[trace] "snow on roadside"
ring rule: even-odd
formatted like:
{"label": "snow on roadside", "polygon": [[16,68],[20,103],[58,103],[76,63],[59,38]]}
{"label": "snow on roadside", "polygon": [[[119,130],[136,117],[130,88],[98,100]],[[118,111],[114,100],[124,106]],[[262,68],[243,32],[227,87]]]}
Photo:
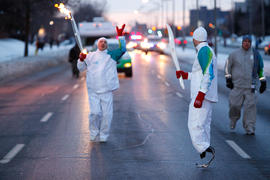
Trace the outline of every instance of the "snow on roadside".
{"label": "snow on roadside", "polygon": [[[176,48],[177,57],[181,59],[183,61],[187,62],[191,64],[193,64],[195,57],[196,54],[195,49],[186,48],[185,50],[179,47]],[[218,65],[218,69],[223,71],[224,69],[225,63],[229,55],[230,54],[218,53],[217,60]],[[270,76],[270,61],[264,61],[264,70],[265,76]],[[170,52],[168,48],[166,51],[167,54],[170,54]],[[180,65],[181,67],[181,64]]]}
{"label": "snow on roadside", "polygon": [[[24,46],[25,46],[24,42],[16,39],[8,38],[4,38],[6,39],[0,39],[0,54],[1,54],[0,58],[0,62],[10,61],[10,60],[22,58],[24,55]],[[59,46],[58,48],[55,44],[52,49],[50,48],[48,44],[47,43],[43,50],[40,50],[40,48],[37,56],[35,56],[35,50],[36,48],[34,44],[29,44],[28,48],[29,56],[37,57],[47,55],[49,54],[52,55],[59,53],[59,50],[69,49],[74,45],[63,46]]]}

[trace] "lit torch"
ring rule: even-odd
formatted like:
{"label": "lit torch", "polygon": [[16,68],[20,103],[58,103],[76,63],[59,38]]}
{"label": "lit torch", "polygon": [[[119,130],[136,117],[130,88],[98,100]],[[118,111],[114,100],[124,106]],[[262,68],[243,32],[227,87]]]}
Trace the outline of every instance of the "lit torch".
{"label": "lit torch", "polygon": [[66,15],[65,19],[70,19],[71,21],[72,27],[74,34],[77,44],[79,47],[81,52],[85,53],[86,52],[88,51],[85,49],[83,49],[82,43],[78,29],[74,18],[69,9],[67,9],[63,3],[58,4],[60,5],[56,4],[55,3],[55,7],[59,9],[60,13],[62,13]]}

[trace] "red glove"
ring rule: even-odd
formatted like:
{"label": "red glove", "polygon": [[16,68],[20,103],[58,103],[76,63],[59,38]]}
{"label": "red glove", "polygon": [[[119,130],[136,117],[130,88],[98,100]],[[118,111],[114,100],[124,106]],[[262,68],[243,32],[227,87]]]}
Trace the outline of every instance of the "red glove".
{"label": "red glove", "polygon": [[125,24],[123,24],[121,29],[118,28],[118,26],[116,26],[117,36],[123,36],[123,31],[125,27]]}
{"label": "red glove", "polygon": [[200,91],[199,92],[195,100],[194,105],[195,108],[201,108],[202,106],[202,105],[205,95],[206,94]]}
{"label": "red glove", "polygon": [[188,73],[180,70],[181,71],[176,71],[176,76],[178,80],[182,75],[183,80],[184,79],[188,79]]}
{"label": "red glove", "polygon": [[87,54],[81,53],[79,55],[80,62],[81,60],[83,62],[86,57]]}

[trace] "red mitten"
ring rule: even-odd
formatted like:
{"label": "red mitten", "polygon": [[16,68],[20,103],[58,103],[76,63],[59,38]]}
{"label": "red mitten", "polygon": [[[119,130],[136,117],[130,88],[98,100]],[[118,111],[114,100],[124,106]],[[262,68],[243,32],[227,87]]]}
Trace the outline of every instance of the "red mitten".
{"label": "red mitten", "polygon": [[183,80],[184,79],[188,79],[188,73],[180,70],[181,71],[176,71],[176,76],[178,80],[182,75]]}
{"label": "red mitten", "polygon": [[117,36],[123,36],[123,31],[125,27],[125,23],[124,25],[123,23],[122,28],[119,29],[118,26],[116,26]]}
{"label": "red mitten", "polygon": [[81,60],[83,62],[86,57],[87,54],[81,53],[79,55],[80,62]]}
{"label": "red mitten", "polygon": [[199,92],[195,100],[194,105],[195,108],[201,108],[202,106],[202,105],[205,95],[206,94],[200,91]]}

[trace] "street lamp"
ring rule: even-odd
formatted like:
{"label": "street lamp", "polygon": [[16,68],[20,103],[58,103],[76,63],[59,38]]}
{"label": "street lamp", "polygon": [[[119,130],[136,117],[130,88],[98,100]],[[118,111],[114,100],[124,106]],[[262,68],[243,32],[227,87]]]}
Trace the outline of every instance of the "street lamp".
{"label": "street lamp", "polygon": [[[152,14],[156,16],[152,18],[157,20],[156,21],[156,22],[153,23],[153,25],[157,25],[159,24],[158,20],[158,16],[153,13],[153,11],[157,10],[159,7],[162,7],[161,4],[153,0],[142,0],[142,3],[147,4],[149,4],[151,1],[151,4],[155,5],[157,7],[153,7],[155,8],[149,10],[146,12],[143,13],[152,13]],[[139,12],[137,11],[142,11],[146,6],[144,5],[142,6],[140,6],[138,10],[135,11]],[[160,15],[161,21],[162,19],[163,14]]]}
{"label": "street lamp", "polygon": [[217,19],[216,21],[217,17],[217,11],[216,4],[216,0],[214,0],[214,18],[215,30],[214,28],[215,32],[214,30],[215,36],[215,46],[214,51],[217,57],[217,27],[216,29],[217,25]]}

